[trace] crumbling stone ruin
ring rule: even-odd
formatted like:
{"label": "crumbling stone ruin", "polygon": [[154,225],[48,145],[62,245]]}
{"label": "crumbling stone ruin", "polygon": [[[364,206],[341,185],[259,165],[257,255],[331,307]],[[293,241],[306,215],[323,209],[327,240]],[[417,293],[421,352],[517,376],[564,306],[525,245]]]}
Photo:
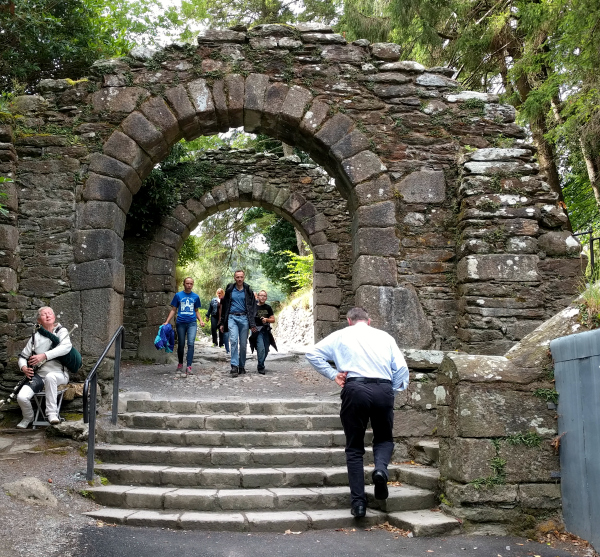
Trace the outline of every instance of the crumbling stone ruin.
{"label": "crumbling stone ruin", "polygon": [[[228,207],[259,205],[284,216],[296,226],[315,254],[314,285],[315,338],[320,338],[342,325],[345,311],[351,304],[367,307],[376,326],[389,331],[403,348],[465,351],[470,354],[500,355],[571,301],[581,274],[580,247],[570,232],[568,218],[534,159],[535,153],[515,119],[515,110],[493,95],[462,91],[447,68],[426,68],[415,62],[399,61],[399,45],[347,41],[322,25],[302,24],[297,26],[259,25],[250,30],[207,30],[195,44],[175,44],[156,52],[137,47],[124,58],[95,62],[87,76],[41,81],[37,94],[15,98],[10,113],[0,113],[0,175],[14,180],[6,185],[8,214],[0,222],[1,389],[13,386],[16,376],[14,361],[41,303],[53,305],[61,322],[81,324],[75,339],[87,362],[94,362],[117,327],[124,322],[129,330],[128,355],[146,354],[150,333],[164,319],[164,306],[175,289],[175,263],[183,241],[204,217]],[[124,237],[127,214],[134,196],[144,194],[144,180],[177,141],[239,128],[268,135],[304,150],[322,169],[251,152],[212,152],[206,160],[238,170],[200,195],[189,194],[148,238]],[[440,405],[462,400],[478,381],[460,376],[463,355],[450,357],[438,372]],[[451,467],[453,450],[460,450],[467,467],[471,441],[461,449],[442,449],[441,466]],[[467,436],[468,427],[443,421],[441,436]],[[476,472],[452,469],[447,478],[467,482]],[[520,401],[520,379],[509,396]],[[519,413],[516,402],[502,411]],[[482,357],[481,370],[495,360]]]}

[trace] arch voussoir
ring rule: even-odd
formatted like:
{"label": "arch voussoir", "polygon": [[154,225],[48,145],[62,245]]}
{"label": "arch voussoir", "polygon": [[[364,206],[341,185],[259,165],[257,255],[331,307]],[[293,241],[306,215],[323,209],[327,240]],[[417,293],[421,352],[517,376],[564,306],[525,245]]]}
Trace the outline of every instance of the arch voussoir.
{"label": "arch voussoir", "polygon": [[181,139],[183,135],[177,119],[164,100],[160,97],[155,96],[150,98],[141,105],[139,109],[148,119],[162,134],[167,145],[172,145]]}
{"label": "arch voussoir", "polygon": [[264,111],[265,93],[269,83],[269,76],[263,74],[253,73],[247,77],[245,81],[244,98],[243,123],[245,131],[252,133],[258,130],[261,125],[262,115]]}
{"label": "arch voussoir", "polygon": [[169,148],[161,132],[140,112],[134,111],[122,122],[121,127],[123,132],[137,143],[146,153],[154,163],[159,162],[165,158],[169,152]]}
{"label": "arch voussoir", "polygon": [[225,81],[221,79],[214,82],[212,89],[212,94],[215,107],[215,111],[217,119],[218,132],[225,132],[229,130],[230,126],[229,113],[229,109],[227,105],[227,96],[225,84]]}
{"label": "arch voussoir", "polygon": [[129,189],[124,182],[119,179],[101,175],[91,172],[89,174],[82,192],[83,201],[100,201],[113,202],[126,214],[130,207],[133,197]]}
{"label": "arch voussoir", "polygon": [[329,105],[318,100],[314,100],[302,119],[299,126],[300,132],[309,137],[314,136],[328,117],[330,109]]}
{"label": "arch voussoir", "polygon": [[226,209],[230,207],[229,199],[225,184],[221,184],[216,186],[211,189],[211,194],[216,206],[219,211]]}
{"label": "arch voussoir", "polygon": [[185,205],[187,209],[191,212],[198,221],[203,219],[207,215],[207,211],[203,204],[198,200],[193,198],[189,198],[191,199],[187,200]]}
{"label": "arch voussoir", "polygon": [[90,162],[89,171],[100,175],[104,175],[122,180],[134,196],[142,186],[142,182],[137,173],[130,165],[114,158],[101,153],[94,153],[90,158]]}
{"label": "arch voussoir", "polygon": [[216,112],[211,90],[206,80],[200,78],[188,83],[187,88],[196,112],[197,120],[203,135],[213,135],[219,132]]}
{"label": "arch voussoir", "polygon": [[167,89],[164,95],[172,108],[184,137],[188,141],[195,139],[202,134],[199,124],[195,109],[191,101],[186,89],[183,85],[179,85],[173,88]]}
{"label": "arch voussoir", "polygon": [[277,134],[279,119],[284,102],[290,89],[288,85],[279,82],[275,82],[268,85],[265,92],[264,109],[262,113],[261,124],[261,129],[266,133]]}
{"label": "arch voussoir", "polygon": [[136,142],[123,132],[116,130],[111,135],[103,147],[104,154],[116,159],[127,164],[135,170],[141,180],[144,180],[153,168],[153,163],[151,159],[141,147]]}
{"label": "arch voussoir", "polygon": [[225,86],[227,91],[227,99],[229,123],[232,128],[238,128],[244,126],[244,110],[245,88],[245,81],[242,75],[234,74],[230,74],[224,77]]}
{"label": "arch voussoir", "polygon": [[348,178],[353,185],[372,179],[380,175],[388,169],[386,167],[378,156],[371,151],[366,150],[342,161],[342,166]]}
{"label": "arch voussoir", "polygon": [[280,116],[277,129],[277,133],[279,137],[292,139],[293,140],[298,130],[299,125],[307,111],[307,107],[313,99],[313,94],[308,90],[302,87],[293,84],[289,89],[280,111]]}

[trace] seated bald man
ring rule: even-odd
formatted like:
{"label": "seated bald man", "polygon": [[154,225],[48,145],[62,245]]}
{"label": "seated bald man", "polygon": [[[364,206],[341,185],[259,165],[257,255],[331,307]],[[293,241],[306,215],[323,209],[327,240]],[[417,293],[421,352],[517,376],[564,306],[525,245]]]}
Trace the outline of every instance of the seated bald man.
{"label": "seated bald man", "polygon": [[[38,310],[38,324],[46,330],[58,337],[60,342],[56,347],[52,349],[52,341],[38,332],[31,337],[19,357],[18,366],[25,375],[31,379],[35,373],[43,380],[46,394],[46,415],[50,424],[58,424],[57,391],[58,385],[67,384],[69,380],[69,376],[66,370],[57,358],[66,355],[71,351],[72,345],[67,329],[57,324],[54,312],[50,307],[45,306]],[[23,415],[23,419],[16,427],[23,429],[27,428],[34,420],[34,411],[32,407],[31,400],[35,393],[29,385],[24,385],[18,393],[17,400]]]}

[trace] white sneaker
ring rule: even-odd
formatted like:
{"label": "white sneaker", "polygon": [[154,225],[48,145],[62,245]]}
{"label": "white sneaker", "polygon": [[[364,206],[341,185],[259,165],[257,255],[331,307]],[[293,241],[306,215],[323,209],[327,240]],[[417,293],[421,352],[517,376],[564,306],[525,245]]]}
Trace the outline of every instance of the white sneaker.
{"label": "white sneaker", "polygon": [[24,418],[18,423],[16,427],[20,429],[26,429],[31,424],[33,420],[31,420]]}
{"label": "white sneaker", "polygon": [[55,425],[60,423],[60,421],[57,415],[53,414],[48,414],[47,419],[48,417],[48,420],[51,425]]}

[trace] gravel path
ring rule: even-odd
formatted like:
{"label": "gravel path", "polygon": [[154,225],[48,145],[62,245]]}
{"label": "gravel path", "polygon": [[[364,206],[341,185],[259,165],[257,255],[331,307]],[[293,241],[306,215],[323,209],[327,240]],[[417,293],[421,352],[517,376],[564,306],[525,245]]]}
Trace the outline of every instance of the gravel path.
{"label": "gravel path", "polygon": [[192,368],[194,375],[190,376],[176,372],[176,357],[171,364],[144,364],[124,362],[121,369],[120,392],[149,392],[153,398],[199,399],[272,398],[299,398],[304,397],[325,399],[338,396],[340,391],[336,384],[317,373],[306,361],[302,353],[270,353],[266,361],[266,372],[264,376],[257,373],[256,368],[257,364],[256,355],[249,352],[246,366],[247,374],[232,379],[230,372],[230,361],[224,350],[197,343],[194,361]]}

